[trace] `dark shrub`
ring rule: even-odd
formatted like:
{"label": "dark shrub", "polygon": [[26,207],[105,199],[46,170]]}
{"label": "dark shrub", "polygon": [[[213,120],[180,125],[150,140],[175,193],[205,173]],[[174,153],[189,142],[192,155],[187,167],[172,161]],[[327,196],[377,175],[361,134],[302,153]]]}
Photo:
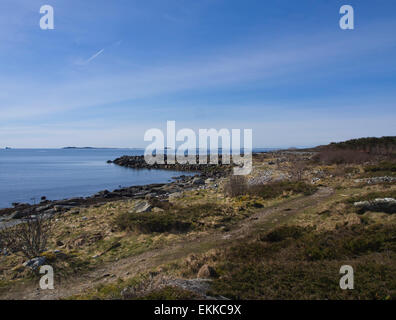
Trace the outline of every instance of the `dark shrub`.
{"label": "dark shrub", "polygon": [[52,224],[50,219],[45,219],[42,215],[38,215],[34,218],[31,218],[22,223],[19,224],[12,228],[8,228],[0,229],[0,248],[6,248],[12,252],[22,252],[26,258],[31,259],[40,255],[46,248],[48,239],[51,233]]}
{"label": "dark shrub", "polygon": [[274,182],[266,184],[250,186],[248,190],[248,194],[258,196],[267,199],[275,198],[282,195],[285,192],[289,193],[289,192],[297,194],[301,193],[305,195],[310,195],[314,193],[317,189],[317,187],[313,185],[310,185],[302,181],[280,181],[278,182]]}
{"label": "dark shrub", "polygon": [[375,159],[375,157],[369,154],[364,152],[346,149],[326,149],[321,151],[313,157],[313,161],[328,164],[340,164],[359,163],[363,163]]}
{"label": "dark shrub", "polygon": [[236,175],[232,175],[227,182],[224,187],[224,191],[227,196],[235,197],[237,196],[244,195],[246,194],[248,189],[247,184],[246,178],[243,176]]}
{"label": "dark shrub", "polygon": [[390,162],[384,161],[377,164],[371,165],[364,167],[365,175],[363,176],[369,176],[367,177],[374,176],[395,176],[396,174],[396,162]]}
{"label": "dark shrub", "polygon": [[166,213],[157,213],[148,212],[144,213],[126,213],[119,215],[116,219],[116,223],[121,230],[126,230],[133,231],[141,233],[164,232],[185,232],[191,227],[191,223],[182,221],[177,217],[165,212]]}
{"label": "dark shrub", "polygon": [[142,213],[128,212],[122,213],[117,216],[114,222],[119,229],[132,231],[140,233],[165,232],[186,232],[192,229],[206,227],[199,221],[203,218],[210,216],[222,216],[226,209],[216,204],[206,203],[184,207],[178,207],[174,206],[163,212],[146,212]]}
{"label": "dark shrub", "polygon": [[309,229],[297,226],[281,226],[270,232],[263,237],[261,237],[261,240],[266,241],[273,242],[277,242],[282,241],[288,238],[298,239],[298,238],[302,237],[305,233],[309,231]]}

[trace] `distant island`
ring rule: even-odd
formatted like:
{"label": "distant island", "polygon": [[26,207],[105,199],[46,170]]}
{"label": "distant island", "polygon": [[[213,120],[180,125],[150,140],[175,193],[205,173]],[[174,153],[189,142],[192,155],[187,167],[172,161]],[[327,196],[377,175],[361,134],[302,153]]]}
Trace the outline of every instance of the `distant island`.
{"label": "distant island", "polygon": [[101,149],[103,148],[88,147],[64,147],[62,148],[60,149]]}
{"label": "distant island", "polygon": [[75,149],[79,150],[86,149],[92,149],[96,150],[103,149],[122,149],[139,150],[145,150],[142,148],[126,148],[108,147],[77,147],[67,146],[69,147],[64,147],[60,148],[63,150],[70,149]]}

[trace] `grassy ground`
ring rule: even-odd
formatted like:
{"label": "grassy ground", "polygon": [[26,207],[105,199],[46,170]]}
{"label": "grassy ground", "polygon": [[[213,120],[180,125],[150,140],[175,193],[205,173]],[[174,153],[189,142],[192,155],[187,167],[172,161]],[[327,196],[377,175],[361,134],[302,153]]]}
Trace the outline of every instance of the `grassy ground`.
{"label": "grassy ground", "polygon": [[[118,201],[79,210],[56,216],[47,251],[43,254],[54,268],[59,291],[53,297],[81,299],[121,299],[126,297],[122,293],[126,288],[133,289],[138,299],[195,299],[203,296],[168,283],[162,279],[196,279],[198,270],[205,264],[212,266],[217,274],[208,290],[207,295],[244,299],[396,299],[394,274],[396,274],[395,232],[396,215],[378,212],[357,213],[352,202],[384,197],[396,197],[396,185],[391,183],[371,185],[354,182],[360,178],[369,175],[393,172],[393,164],[321,165],[294,155],[263,154],[256,157],[252,174],[246,178],[247,189],[229,194],[226,180],[215,181],[219,187],[188,191],[173,199],[158,211],[138,214],[132,211],[135,201]],[[37,288],[38,275],[21,265],[26,260],[19,253],[0,257],[0,295],[9,298],[18,297]],[[355,273],[355,290],[344,291],[339,288],[339,269],[344,264],[353,265]],[[248,183],[269,172],[272,183],[254,185]],[[325,187],[335,192],[315,201],[315,191]]]}

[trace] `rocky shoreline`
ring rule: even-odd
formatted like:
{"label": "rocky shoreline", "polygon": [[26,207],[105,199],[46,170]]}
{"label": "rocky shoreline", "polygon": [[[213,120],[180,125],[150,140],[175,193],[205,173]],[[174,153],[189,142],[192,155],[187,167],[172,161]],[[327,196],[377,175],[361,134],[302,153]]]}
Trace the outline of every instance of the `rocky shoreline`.
{"label": "rocky shoreline", "polygon": [[148,165],[144,160],[144,156],[124,156],[113,161],[107,161],[121,166],[138,169],[152,169],[197,172],[197,174],[191,176],[183,175],[173,178],[174,181],[168,183],[152,184],[128,187],[117,189],[113,191],[105,190],[99,192],[89,197],[80,197],[53,201],[44,199],[38,204],[15,204],[13,208],[0,209],[0,228],[12,226],[21,222],[25,219],[39,215],[50,217],[56,214],[61,214],[72,210],[77,212],[81,208],[85,208],[91,206],[99,206],[108,202],[120,200],[146,199],[151,198],[166,199],[173,194],[179,193],[183,191],[203,188],[209,184],[217,186],[215,183],[217,179],[226,175],[230,172],[230,165],[198,165],[178,164]]}
{"label": "rocky shoreline", "polygon": [[225,176],[231,172],[232,166],[229,164],[222,164],[222,155],[219,155],[218,162],[217,164],[210,164],[209,162],[210,160],[208,155],[207,160],[207,164],[198,164],[200,159],[196,156],[196,164],[179,164],[181,163],[169,164],[167,162],[167,157],[168,156],[164,155],[164,164],[154,164],[150,165],[145,161],[144,156],[123,156],[112,161],[110,159],[107,163],[113,163],[120,166],[137,169],[152,169],[171,170],[180,171],[195,172],[199,172],[202,177],[209,177],[207,178],[220,177]]}

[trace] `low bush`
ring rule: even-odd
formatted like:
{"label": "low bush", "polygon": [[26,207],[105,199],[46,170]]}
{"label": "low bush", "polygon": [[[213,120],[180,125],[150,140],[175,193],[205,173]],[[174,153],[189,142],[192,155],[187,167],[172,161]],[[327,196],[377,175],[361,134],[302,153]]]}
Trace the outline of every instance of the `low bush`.
{"label": "low bush", "polygon": [[225,193],[227,196],[236,197],[245,195],[256,196],[260,197],[264,199],[270,199],[278,197],[284,194],[298,194],[311,195],[317,190],[316,186],[308,184],[302,181],[291,181],[287,180],[283,181],[278,181],[265,184],[257,184],[248,186],[244,177],[235,176],[230,178],[228,182],[225,186]]}
{"label": "low bush", "polygon": [[[378,225],[366,226],[358,225],[353,227],[342,227],[337,230],[320,233],[311,229],[304,229],[297,227],[281,227],[259,237],[259,241],[239,244],[225,250],[216,259],[222,262],[217,265],[216,270],[221,277],[214,279],[209,295],[220,295],[233,299],[396,299],[396,279],[394,275],[396,271],[396,229],[394,225]],[[352,265],[355,271],[355,289],[347,292],[339,289],[339,271],[341,266],[346,264]]]}
{"label": "low bush", "polygon": [[391,162],[385,161],[377,164],[365,166],[364,169],[365,173],[364,176],[395,176],[396,174],[396,162]]}
{"label": "low bush", "polygon": [[186,232],[192,229],[203,227],[200,221],[202,219],[209,216],[222,216],[227,209],[216,204],[207,203],[183,207],[174,206],[163,212],[146,212],[142,213],[128,212],[122,213],[117,216],[114,222],[117,227],[122,230],[134,231],[139,233],[170,232],[175,233]]}
{"label": "low bush", "polygon": [[300,194],[301,193],[305,195],[310,195],[314,193],[317,189],[317,187],[313,185],[308,184],[302,181],[281,181],[277,182],[273,182],[267,184],[255,185],[250,186],[248,190],[248,194],[260,197],[264,199],[269,199],[278,197],[286,193]]}
{"label": "low bush", "polygon": [[26,258],[31,259],[39,256],[46,248],[48,239],[51,233],[52,224],[50,219],[45,219],[43,216],[39,215],[29,219],[11,228],[6,228],[0,229],[0,248],[7,248],[9,251],[17,253],[21,252]]}
{"label": "low bush", "polygon": [[248,194],[247,193],[248,189],[246,178],[243,176],[236,175],[232,175],[227,182],[224,187],[224,191],[227,196],[235,197]]}
{"label": "low bush", "polygon": [[263,241],[275,242],[282,241],[288,238],[297,239],[303,236],[309,229],[297,226],[282,226],[278,228],[277,228],[260,238]]}
{"label": "low bush", "polygon": [[191,226],[191,222],[181,221],[180,217],[172,215],[168,213],[150,213],[127,213],[119,215],[116,220],[116,223],[121,230],[126,230],[133,231],[141,233],[164,232],[184,232],[189,230]]}
{"label": "low bush", "polygon": [[318,163],[329,164],[344,164],[359,163],[363,163],[372,160],[376,158],[375,156],[364,152],[347,149],[333,149],[330,148],[319,151],[313,158],[313,161]]}

